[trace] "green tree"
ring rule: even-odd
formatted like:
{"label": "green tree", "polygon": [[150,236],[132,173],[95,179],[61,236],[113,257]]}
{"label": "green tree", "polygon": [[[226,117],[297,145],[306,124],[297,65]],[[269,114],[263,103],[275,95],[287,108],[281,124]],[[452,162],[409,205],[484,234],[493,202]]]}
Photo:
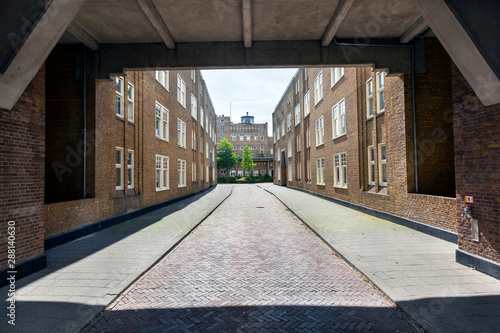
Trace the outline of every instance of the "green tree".
{"label": "green tree", "polygon": [[253,154],[251,148],[247,145],[245,145],[242,156],[243,156],[241,161],[240,163],[242,167],[245,171],[252,171],[253,169],[256,165],[253,161]]}
{"label": "green tree", "polygon": [[224,138],[218,145],[217,158],[217,168],[223,170],[228,171],[234,168],[238,163],[238,159],[234,151],[233,145],[228,141]]}

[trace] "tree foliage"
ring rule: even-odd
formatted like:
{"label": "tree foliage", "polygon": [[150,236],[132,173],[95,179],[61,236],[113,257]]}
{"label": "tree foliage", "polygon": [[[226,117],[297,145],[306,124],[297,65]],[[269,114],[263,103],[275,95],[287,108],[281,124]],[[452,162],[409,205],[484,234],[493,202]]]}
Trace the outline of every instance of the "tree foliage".
{"label": "tree foliage", "polygon": [[256,165],[253,161],[253,154],[251,148],[247,145],[245,145],[242,156],[243,156],[240,164],[245,171],[252,171],[253,169]]}
{"label": "tree foliage", "polygon": [[234,168],[238,163],[238,159],[234,151],[233,145],[228,141],[224,138],[218,145],[217,156],[217,168],[219,169],[228,171]]}

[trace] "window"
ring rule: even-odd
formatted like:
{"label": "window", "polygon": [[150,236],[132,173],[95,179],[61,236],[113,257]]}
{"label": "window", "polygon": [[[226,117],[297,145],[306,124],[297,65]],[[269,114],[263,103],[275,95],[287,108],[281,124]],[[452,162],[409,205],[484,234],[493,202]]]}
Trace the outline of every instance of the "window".
{"label": "window", "polygon": [[178,163],[178,187],[185,187],[186,185],[186,161],[184,160],[180,160],[179,158]]}
{"label": "window", "polygon": [[134,151],[132,150],[128,150],[127,153],[127,186],[129,189],[134,188]]}
{"label": "window", "polygon": [[293,177],[292,172],[293,171],[292,164],[289,164],[288,167],[288,181],[293,181]]}
{"label": "window", "polygon": [[379,185],[382,186],[387,186],[387,167],[386,162],[387,164],[386,157],[387,159],[386,152],[386,145],[382,143],[383,144],[379,144]]}
{"label": "window", "polygon": [[115,78],[116,88],[116,115],[123,118],[124,116],[124,87],[123,78],[121,77],[117,77]]}
{"label": "window", "polygon": [[235,146],[233,146],[233,150],[237,150],[237,147]]}
{"label": "window", "polygon": [[275,139],[278,140],[280,139],[280,128],[278,125],[277,130],[277,134]]}
{"label": "window", "polygon": [[306,175],[306,179],[307,177],[306,181],[308,182],[312,182],[312,176],[311,165],[311,161],[309,157],[306,163],[306,169],[307,167]]}
{"label": "window", "polygon": [[246,134],[247,141],[251,141],[251,134]]}
{"label": "window", "polygon": [[168,91],[169,91],[169,71],[159,70],[158,69],[155,73],[156,80]]}
{"label": "window", "polygon": [[300,90],[300,83],[298,82],[301,82],[297,79],[295,82],[295,94],[298,94]]}
{"label": "window", "polygon": [[334,185],[335,187],[339,187],[346,188],[347,186],[347,178],[346,153],[340,153],[342,154],[338,154],[334,155]]}
{"label": "window", "polygon": [[182,120],[178,119],[177,126],[178,137],[177,135],[178,142],[178,146],[182,148],[186,148],[186,124]]}
{"label": "window", "polygon": [[244,146],[240,146],[240,150],[243,150],[244,148]]}
{"label": "window", "polygon": [[221,126],[220,129],[221,127],[221,132],[225,132],[225,126]]}
{"label": "window", "polygon": [[200,118],[201,126],[203,129],[204,125],[204,110],[202,106],[200,106]]}
{"label": "window", "polygon": [[301,140],[300,135],[298,135],[296,141],[297,139],[296,145],[297,143],[297,152],[300,152],[301,150]]}
{"label": "window", "polygon": [[194,82],[192,83],[196,83],[196,70],[191,70],[191,80]]}
{"label": "window", "polygon": [[306,117],[310,112],[310,91],[308,90],[304,96],[304,117]]}
{"label": "window", "polygon": [[232,169],[231,171],[230,169],[230,175],[231,177],[235,177],[236,175],[236,170]]}
{"label": "window", "polygon": [[168,125],[169,113],[168,109],[167,109],[157,102],[156,101],[155,110],[155,115],[156,113],[155,122],[155,134],[157,138],[163,139],[167,141],[169,140],[169,129]]}
{"label": "window", "polygon": [[295,126],[297,126],[300,122],[300,103],[298,103],[295,107],[294,113],[295,117]]}
{"label": "window", "polygon": [[206,166],[206,178],[205,180],[207,184],[209,181],[209,166]]}
{"label": "window", "polygon": [[264,141],[264,136],[260,136],[260,141]]}
{"label": "window", "polygon": [[374,146],[370,146],[369,148],[368,146],[368,181],[370,185],[375,185],[375,151]]}
{"label": "window", "polygon": [[277,165],[277,171],[278,169],[277,175],[277,179],[280,180],[281,180],[281,169],[280,165]]}
{"label": "window", "polygon": [[205,129],[208,134],[209,132],[209,124],[211,127],[211,123],[210,125],[208,119],[208,114],[206,114],[205,117],[205,122],[206,124]]}
{"label": "window", "polygon": [[191,95],[191,114],[194,119],[197,119],[197,99],[192,93]]}
{"label": "window", "polygon": [[207,141],[206,143],[206,157],[208,160],[209,156],[209,146]]}
{"label": "window", "polygon": [[253,150],[256,150],[258,148],[255,146],[253,146]]}
{"label": "window", "polygon": [[273,148],[270,149],[270,154],[273,155]]}
{"label": "window", "polygon": [[128,83],[127,91],[128,109],[128,120],[132,122],[134,121],[134,86],[130,83]]}
{"label": "window", "polygon": [[285,134],[285,122],[283,119],[281,126],[282,138]]}
{"label": "window", "polygon": [[192,149],[195,150],[196,150],[196,132],[194,128],[192,130]]}
{"label": "window", "polygon": [[259,137],[260,136],[256,133],[252,135],[254,135],[254,141],[258,141]]}
{"label": "window", "polygon": [[224,121],[224,119],[220,119],[220,122],[223,123]]}
{"label": "window", "polygon": [[379,72],[376,77],[377,79],[377,112],[379,113],[385,111],[385,94],[384,90],[385,86],[385,72]]}
{"label": "window", "polygon": [[304,71],[304,80],[307,81],[308,77],[308,68],[305,68]]}
{"label": "window", "polygon": [[323,117],[322,115],[315,123],[316,141],[316,146],[322,145],[324,142],[324,128]]}
{"label": "window", "polygon": [[260,154],[264,154],[264,146],[260,146]]}
{"label": "window", "polygon": [[292,142],[290,139],[287,143],[287,157],[290,157],[288,158],[292,157]]}
{"label": "window", "polygon": [[287,132],[291,131],[292,127],[291,120],[291,113],[287,115]]}
{"label": "window", "polygon": [[232,140],[232,141],[236,141],[237,135],[235,134],[231,134]]}
{"label": "window", "polygon": [[255,177],[259,175],[259,170],[253,170],[253,176]]}
{"label": "window", "polygon": [[335,105],[332,109],[333,134],[333,138],[335,138],[345,134],[346,133],[346,129],[345,106],[345,99],[342,99],[340,102]]}
{"label": "window", "polygon": [[373,90],[373,83],[372,79],[371,79],[366,82],[366,90],[367,118],[369,118],[373,116],[374,107]]}
{"label": "window", "polygon": [[316,159],[317,163],[317,184],[320,185],[324,185],[325,183],[324,172],[325,164],[325,160],[323,156],[322,158],[318,158]]}
{"label": "window", "polygon": [[177,76],[177,100],[185,109],[186,107],[186,85],[185,83],[179,74]]}
{"label": "window", "polygon": [[121,191],[124,187],[124,182],[123,175],[124,177],[123,168],[123,148],[116,147],[116,189]]}
{"label": "window", "polygon": [[192,182],[196,182],[196,163],[194,162],[192,162]]}
{"label": "window", "polygon": [[315,101],[315,105],[319,103],[323,97],[323,83],[322,72],[320,72],[316,79],[315,78],[314,85]]}
{"label": "window", "polygon": [[158,155],[156,155],[156,191],[160,191],[169,189],[169,157]]}
{"label": "window", "polygon": [[242,177],[243,175],[243,170],[238,170],[238,177]]}
{"label": "window", "polygon": [[336,68],[331,68],[331,87],[333,87],[341,78],[344,74],[344,67],[334,67]]}

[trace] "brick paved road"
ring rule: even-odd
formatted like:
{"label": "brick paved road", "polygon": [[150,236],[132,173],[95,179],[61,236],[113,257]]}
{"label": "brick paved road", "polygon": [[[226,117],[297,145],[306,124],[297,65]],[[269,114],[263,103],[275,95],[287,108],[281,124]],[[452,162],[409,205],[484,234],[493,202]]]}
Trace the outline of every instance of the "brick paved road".
{"label": "brick paved road", "polygon": [[233,193],[212,215],[171,253],[127,290],[84,331],[89,332],[197,332],[201,331],[222,332],[342,332],[346,331],[397,332],[416,332],[415,328],[396,309],[344,262],[340,259],[272,196],[254,185],[237,185]]}

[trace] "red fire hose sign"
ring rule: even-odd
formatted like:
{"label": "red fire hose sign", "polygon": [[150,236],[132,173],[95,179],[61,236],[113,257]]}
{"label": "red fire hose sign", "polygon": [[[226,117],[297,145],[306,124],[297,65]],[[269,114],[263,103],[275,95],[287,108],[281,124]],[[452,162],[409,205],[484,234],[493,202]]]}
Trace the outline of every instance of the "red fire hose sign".
{"label": "red fire hose sign", "polygon": [[470,204],[474,204],[474,196],[469,195],[465,195],[464,198],[465,203]]}

